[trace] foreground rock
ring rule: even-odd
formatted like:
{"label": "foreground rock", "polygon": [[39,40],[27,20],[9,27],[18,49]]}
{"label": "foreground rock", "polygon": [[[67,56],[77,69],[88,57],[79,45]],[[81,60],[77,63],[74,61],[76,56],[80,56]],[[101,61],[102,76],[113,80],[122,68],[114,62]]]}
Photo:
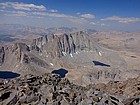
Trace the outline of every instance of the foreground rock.
{"label": "foreground rock", "polygon": [[41,76],[26,75],[26,76],[10,80],[2,79],[0,79],[0,105],[136,105],[140,104],[140,77],[132,79],[122,82],[111,81],[107,84],[95,84],[89,85],[85,87],[79,86],[72,83],[67,79],[65,78],[60,78],[60,76],[56,75],[49,74],[45,74]]}

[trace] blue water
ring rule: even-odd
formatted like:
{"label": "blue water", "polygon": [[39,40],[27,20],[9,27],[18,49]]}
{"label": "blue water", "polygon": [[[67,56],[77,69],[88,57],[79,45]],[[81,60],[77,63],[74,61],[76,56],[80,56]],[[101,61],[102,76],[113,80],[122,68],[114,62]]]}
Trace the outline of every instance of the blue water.
{"label": "blue water", "polygon": [[60,70],[55,70],[50,73],[55,74],[56,74],[60,75],[61,79],[62,77],[63,79],[68,72],[67,70],[63,69],[58,69]]}
{"label": "blue water", "polygon": [[110,65],[108,64],[103,63],[98,61],[94,61],[92,62],[96,65],[94,66],[103,66],[110,67]]}
{"label": "blue water", "polygon": [[20,74],[8,71],[0,71],[0,78],[5,79],[10,79],[15,78],[20,76]]}

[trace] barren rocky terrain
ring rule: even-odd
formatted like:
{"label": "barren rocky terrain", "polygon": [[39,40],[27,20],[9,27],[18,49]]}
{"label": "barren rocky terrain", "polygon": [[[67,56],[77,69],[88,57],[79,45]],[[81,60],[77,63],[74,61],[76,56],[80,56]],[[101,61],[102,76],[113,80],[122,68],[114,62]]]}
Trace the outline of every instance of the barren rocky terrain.
{"label": "barren rocky terrain", "polygon": [[121,82],[117,81],[110,81],[109,83],[105,84],[94,84],[88,85],[85,87],[79,86],[72,83],[67,79],[65,78],[61,78],[60,76],[56,75],[49,74],[45,74],[41,76],[34,76],[30,74],[31,75],[26,75],[26,76],[11,80],[7,80],[1,79],[0,82],[0,104],[3,105],[139,105],[140,86],[139,81],[140,83],[140,77],[129,79],[126,81]]}
{"label": "barren rocky terrain", "polygon": [[[140,43],[140,33],[138,32],[117,32],[114,31],[110,32],[104,32],[94,33],[92,36],[93,39],[95,40],[101,45],[107,48],[111,49],[115,51],[126,61],[127,67],[128,72],[131,72],[133,74],[132,72],[137,72],[140,76],[139,72],[140,73],[139,69],[140,67],[140,45],[139,47]],[[132,74],[131,76],[133,76]]]}
{"label": "barren rocky terrain", "polygon": [[[47,30],[45,35],[27,35],[15,35],[11,37],[19,40],[6,43],[8,42],[1,43],[0,48],[0,66],[1,76],[0,74],[1,82],[0,99],[0,103],[4,105],[21,105],[25,104],[38,105],[54,105],[91,105],[95,104],[100,105],[138,105],[140,96],[139,82],[140,70],[140,49],[140,40],[139,33],[119,32],[114,31],[106,32],[97,32],[94,30],[88,30],[76,31],[78,29],[73,28],[69,29],[65,27],[63,32],[62,30],[63,28],[56,29],[51,27],[49,34]],[[18,39],[27,39],[29,40],[23,41]],[[45,90],[49,95],[44,94]],[[70,91],[65,92],[65,89]],[[71,30],[75,30],[70,33]],[[54,30],[54,33],[50,32]]]}

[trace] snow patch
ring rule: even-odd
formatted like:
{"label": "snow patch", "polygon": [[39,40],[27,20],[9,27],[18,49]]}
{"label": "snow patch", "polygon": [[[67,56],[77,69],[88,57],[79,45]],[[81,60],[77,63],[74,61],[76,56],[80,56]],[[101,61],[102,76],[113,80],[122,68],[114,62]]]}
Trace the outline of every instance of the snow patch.
{"label": "snow patch", "polygon": [[54,66],[54,64],[52,63],[49,64],[52,66]]}
{"label": "snow patch", "polygon": [[70,53],[70,56],[73,57],[73,55],[74,54]]}
{"label": "snow patch", "polygon": [[64,56],[66,56],[66,52],[62,52]]}
{"label": "snow patch", "polygon": [[79,54],[81,52],[77,51],[76,50],[75,54]]}
{"label": "snow patch", "polygon": [[102,56],[101,52],[99,52],[99,56]]}

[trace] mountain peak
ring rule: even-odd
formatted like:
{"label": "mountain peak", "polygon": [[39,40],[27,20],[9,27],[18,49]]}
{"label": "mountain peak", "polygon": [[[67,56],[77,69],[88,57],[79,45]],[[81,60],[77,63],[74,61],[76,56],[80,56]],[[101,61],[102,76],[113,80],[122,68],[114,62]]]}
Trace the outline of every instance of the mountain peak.
{"label": "mountain peak", "polygon": [[65,33],[60,35],[46,35],[44,36],[33,40],[32,47],[33,49],[38,48],[41,50],[45,50],[45,52],[53,57],[60,57],[65,55],[66,54],[72,54],[78,52],[76,51],[87,50],[93,50],[93,45],[92,41],[91,41],[86,33],[82,31],[77,32],[68,34]]}

